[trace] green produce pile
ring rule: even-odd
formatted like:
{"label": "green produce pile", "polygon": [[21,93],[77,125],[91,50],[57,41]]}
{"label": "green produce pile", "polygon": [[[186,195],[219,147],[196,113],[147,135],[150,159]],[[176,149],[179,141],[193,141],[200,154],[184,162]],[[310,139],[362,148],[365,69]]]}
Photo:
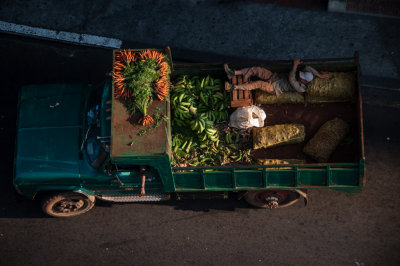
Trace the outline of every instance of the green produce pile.
{"label": "green produce pile", "polygon": [[172,89],[171,96],[172,122],[172,165],[175,167],[208,166],[224,165],[234,162],[251,162],[250,154],[251,148],[244,145],[250,143],[247,141],[243,141],[243,136],[239,135],[239,131],[228,127],[229,111],[230,105],[229,96],[223,87],[223,82],[219,79],[214,79],[209,76],[205,77],[195,76],[191,77],[184,75],[177,79]]}
{"label": "green produce pile", "polygon": [[152,102],[153,100],[152,96],[153,92],[153,88],[156,81],[160,77],[159,70],[158,72],[159,67],[155,59],[150,58],[143,61],[132,61],[126,64],[126,66],[122,72],[125,79],[125,83],[128,90],[132,92],[131,99],[135,99],[128,102],[128,111],[132,116],[137,110],[144,115],[147,115],[147,111],[148,107]]}

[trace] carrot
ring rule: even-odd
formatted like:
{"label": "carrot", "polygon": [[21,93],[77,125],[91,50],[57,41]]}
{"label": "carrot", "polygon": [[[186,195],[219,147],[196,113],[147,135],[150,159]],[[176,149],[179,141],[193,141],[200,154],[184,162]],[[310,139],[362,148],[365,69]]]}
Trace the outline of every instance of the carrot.
{"label": "carrot", "polygon": [[143,125],[144,126],[152,124],[154,121],[154,119],[149,115],[144,116],[143,118],[139,119],[138,123]]}
{"label": "carrot", "polygon": [[117,70],[122,71],[123,67],[124,69],[124,64],[120,63],[122,62],[116,61],[114,64],[114,69]]}

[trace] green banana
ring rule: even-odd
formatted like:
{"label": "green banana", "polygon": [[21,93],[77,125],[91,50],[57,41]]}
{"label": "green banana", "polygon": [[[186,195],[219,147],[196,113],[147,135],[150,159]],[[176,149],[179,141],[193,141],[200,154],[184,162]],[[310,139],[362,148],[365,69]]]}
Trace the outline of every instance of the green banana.
{"label": "green banana", "polygon": [[202,133],[204,131],[205,127],[205,123],[203,119],[199,119],[199,124],[200,128],[199,133]]}
{"label": "green banana", "polygon": [[191,114],[196,115],[197,111],[197,108],[192,106],[190,106],[189,109],[190,113],[193,113]]}
{"label": "green banana", "polygon": [[233,144],[229,144],[228,147],[230,147],[232,149],[238,150],[239,149],[238,146],[232,143]]}
{"label": "green banana", "polygon": [[207,107],[208,103],[208,100],[206,99],[206,95],[202,94],[204,93],[202,92],[201,91],[199,95],[201,100]]}
{"label": "green banana", "polygon": [[192,139],[190,139],[189,143],[187,145],[186,150],[185,148],[186,153],[189,153],[191,145],[192,145]]}
{"label": "green banana", "polygon": [[187,141],[187,139],[181,147],[182,150],[184,150],[187,143],[189,143]]}
{"label": "green banana", "polygon": [[225,137],[226,143],[231,144],[232,142],[231,134],[229,133],[227,133]]}
{"label": "green banana", "polygon": [[210,86],[214,86],[214,79],[210,77],[210,83],[209,81]]}
{"label": "green banana", "polygon": [[183,97],[186,95],[182,93],[179,97],[178,100],[179,98],[179,102],[182,102],[183,98]]}

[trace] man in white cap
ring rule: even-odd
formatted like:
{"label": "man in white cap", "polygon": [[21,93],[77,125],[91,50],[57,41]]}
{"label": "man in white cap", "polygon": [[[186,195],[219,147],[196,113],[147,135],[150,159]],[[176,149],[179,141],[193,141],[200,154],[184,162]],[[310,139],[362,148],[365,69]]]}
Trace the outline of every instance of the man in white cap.
{"label": "man in white cap", "polygon": [[[245,68],[238,70],[233,70],[229,68],[227,64],[224,64],[224,68],[230,80],[235,75],[243,75],[244,81],[245,83],[237,85],[233,85],[228,82],[225,83],[226,90],[238,89],[241,90],[250,90],[259,89],[269,93],[274,93],[279,96],[283,92],[296,91],[301,92],[305,92],[307,83],[311,82],[315,76],[326,79],[330,76],[324,73],[320,74],[317,70],[309,66],[305,66],[301,71],[297,71],[298,65],[302,63],[300,59],[295,59],[293,62],[293,66],[289,74],[281,73],[273,73],[267,69],[260,67],[255,67]],[[254,76],[260,79],[260,80],[249,82],[249,78]]]}

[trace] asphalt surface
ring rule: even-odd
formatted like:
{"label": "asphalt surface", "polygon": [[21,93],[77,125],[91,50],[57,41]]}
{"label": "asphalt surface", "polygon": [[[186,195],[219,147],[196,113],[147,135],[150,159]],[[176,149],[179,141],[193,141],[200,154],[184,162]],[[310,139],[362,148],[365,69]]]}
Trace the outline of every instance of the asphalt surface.
{"label": "asphalt surface", "polygon": [[309,192],[310,201],[306,208],[300,202],[289,208],[270,211],[251,208],[245,202],[234,199],[222,200],[175,201],[151,204],[120,204],[98,203],[88,214],[68,219],[49,218],[43,215],[38,202],[21,200],[13,196],[12,179],[17,93],[19,86],[30,84],[72,82],[102,83],[111,66],[111,51],[28,39],[0,34],[0,55],[4,64],[0,64],[0,76],[2,81],[0,100],[0,140],[3,150],[1,157],[0,210],[0,265],[141,265],[250,265],[398,265],[400,261],[400,197],[399,173],[400,141],[399,129],[400,97],[397,91],[363,87],[365,131],[367,183],[362,193],[349,195],[334,191],[314,190]]}
{"label": "asphalt surface", "polygon": [[[330,13],[317,10],[290,8],[276,4],[269,4],[245,0],[166,0],[162,1],[146,0],[90,0],[86,1],[76,0],[65,1],[29,0],[2,0],[0,4],[0,20],[8,22],[62,31],[90,34],[120,39],[127,43],[139,43],[149,47],[161,47],[170,46],[173,51],[188,50],[259,60],[275,59],[347,57],[352,55],[356,49],[360,52],[364,75],[369,76],[400,79],[400,37],[397,33],[400,26],[400,19],[395,19],[340,13]],[[284,2],[290,6],[289,1],[277,1]]]}

